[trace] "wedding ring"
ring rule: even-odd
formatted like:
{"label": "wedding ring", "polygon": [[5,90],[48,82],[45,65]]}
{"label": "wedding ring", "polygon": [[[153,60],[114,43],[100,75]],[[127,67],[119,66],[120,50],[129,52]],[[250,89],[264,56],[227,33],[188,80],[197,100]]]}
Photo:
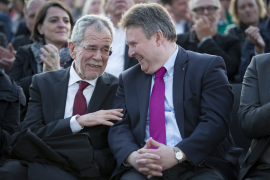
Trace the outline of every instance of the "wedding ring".
{"label": "wedding ring", "polygon": [[51,56],[52,58],[56,57],[57,53],[55,52],[56,53],[52,53]]}

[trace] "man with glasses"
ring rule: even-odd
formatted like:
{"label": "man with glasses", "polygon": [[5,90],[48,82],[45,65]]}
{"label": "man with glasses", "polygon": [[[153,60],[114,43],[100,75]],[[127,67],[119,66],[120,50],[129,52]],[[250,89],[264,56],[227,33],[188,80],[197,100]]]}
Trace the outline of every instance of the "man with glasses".
{"label": "man with glasses", "polygon": [[[12,179],[16,180],[33,179],[39,179],[43,177],[47,179],[61,179],[65,180],[88,179],[109,179],[115,167],[115,162],[112,154],[108,146],[107,138],[108,130],[114,124],[108,120],[121,120],[122,114],[122,109],[110,109],[118,86],[118,81],[116,77],[104,72],[111,52],[111,45],[114,34],[113,26],[109,19],[104,17],[92,15],[82,16],[76,23],[71,36],[71,40],[68,44],[71,56],[74,60],[70,68],[64,70],[54,71],[44,73],[34,76],[30,90],[30,100],[27,115],[21,125],[22,131],[19,137],[28,137],[12,148],[17,160],[25,160],[22,166],[20,161],[10,161],[0,169],[0,179]],[[26,147],[25,142],[29,142]],[[30,137],[31,141],[27,141]],[[23,153],[20,149],[24,149]]]}
{"label": "man with glasses", "polygon": [[221,8],[220,1],[218,0],[189,0],[189,7],[191,12],[192,20],[194,24],[192,28],[189,32],[184,34],[178,35],[177,40],[177,44],[185,49],[201,53],[206,53],[208,54],[221,56],[224,60],[226,65],[228,79],[232,81],[234,80],[234,76],[237,72],[240,61],[241,53],[240,43],[238,39],[230,35],[223,35],[218,33],[217,31]]}

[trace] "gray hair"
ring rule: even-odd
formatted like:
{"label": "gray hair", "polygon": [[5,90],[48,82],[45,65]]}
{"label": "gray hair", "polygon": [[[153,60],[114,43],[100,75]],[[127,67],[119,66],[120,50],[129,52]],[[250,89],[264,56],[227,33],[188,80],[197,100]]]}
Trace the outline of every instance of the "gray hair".
{"label": "gray hair", "polygon": [[85,28],[90,26],[94,28],[97,31],[102,31],[105,27],[106,29],[107,27],[111,34],[111,41],[113,40],[114,34],[114,30],[112,22],[106,17],[101,16],[97,15],[85,15],[78,19],[73,29],[71,36],[71,41],[74,42],[79,42],[83,41]]}
{"label": "gray hair", "polygon": [[150,3],[148,4],[139,4],[135,5],[124,14],[119,24],[120,27],[124,30],[129,27],[136,26],[142,26],[144,34],[145,34],[146,38],[151,39],[151,36],[155,33],[160,30],[163,34],[166,39],[174,43],[177,39],[175,28],[174,24],[169,14],[165,8],[158,4],[154,3]]}
{"label": "gray hair", "polygon": [[[196,2],[200,0],[189,0],[189,8],[192,13],[193,10],[195,5],[195,1]],[[215,0],[217,4],[216,4],[219,9],[221,9],[221,5],[220,0]]]}

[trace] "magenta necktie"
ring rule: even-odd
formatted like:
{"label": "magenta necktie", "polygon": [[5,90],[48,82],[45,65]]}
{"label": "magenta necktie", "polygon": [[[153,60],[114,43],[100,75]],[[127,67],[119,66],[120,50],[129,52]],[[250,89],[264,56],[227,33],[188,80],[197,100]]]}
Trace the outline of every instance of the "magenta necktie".
{"label": "magenta necktie", "polygon": [[79,83],[79,88],[75,96],[73,107],[73,116],[76,115],[84,115],[86,113],[87,107],[87,103],[85,98],[83,94],[83,90],[90,84],[84,81],[79,81],[76,83]]}
{"label": "magenta necktie", "polygon": [[[165,110],[164,106],[165,98],[165,85],[163,77],[166,72],[166,68],[162,67],[155,74],[155,82],[152,90],[150,102],[149,115],[149,125],[150,135],[154,140],[164,144],[166,143],[166,139],[165,118]],[[155,149],[153,146],[150,148]]]}

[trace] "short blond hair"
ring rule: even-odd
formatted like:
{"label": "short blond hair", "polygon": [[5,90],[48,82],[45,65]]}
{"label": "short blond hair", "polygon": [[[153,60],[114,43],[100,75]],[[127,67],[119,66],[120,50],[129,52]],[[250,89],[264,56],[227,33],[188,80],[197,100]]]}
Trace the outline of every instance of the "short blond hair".
{"label": "short blond hair", "polygon": [[[232,16],[232,18],[233,22],[238,23],[240,23],[240,20],[238,16],[238,10],[237,10],[238,8],[237,3],[238,5],[238,0],[231,0],[230,7],[229,6],[229,11]],[[255,0],[259,8],[259,12],[260,10],[259,15],[260,19],[261,19],[265,18],[266,14],[265,5],[263,0]]]}

